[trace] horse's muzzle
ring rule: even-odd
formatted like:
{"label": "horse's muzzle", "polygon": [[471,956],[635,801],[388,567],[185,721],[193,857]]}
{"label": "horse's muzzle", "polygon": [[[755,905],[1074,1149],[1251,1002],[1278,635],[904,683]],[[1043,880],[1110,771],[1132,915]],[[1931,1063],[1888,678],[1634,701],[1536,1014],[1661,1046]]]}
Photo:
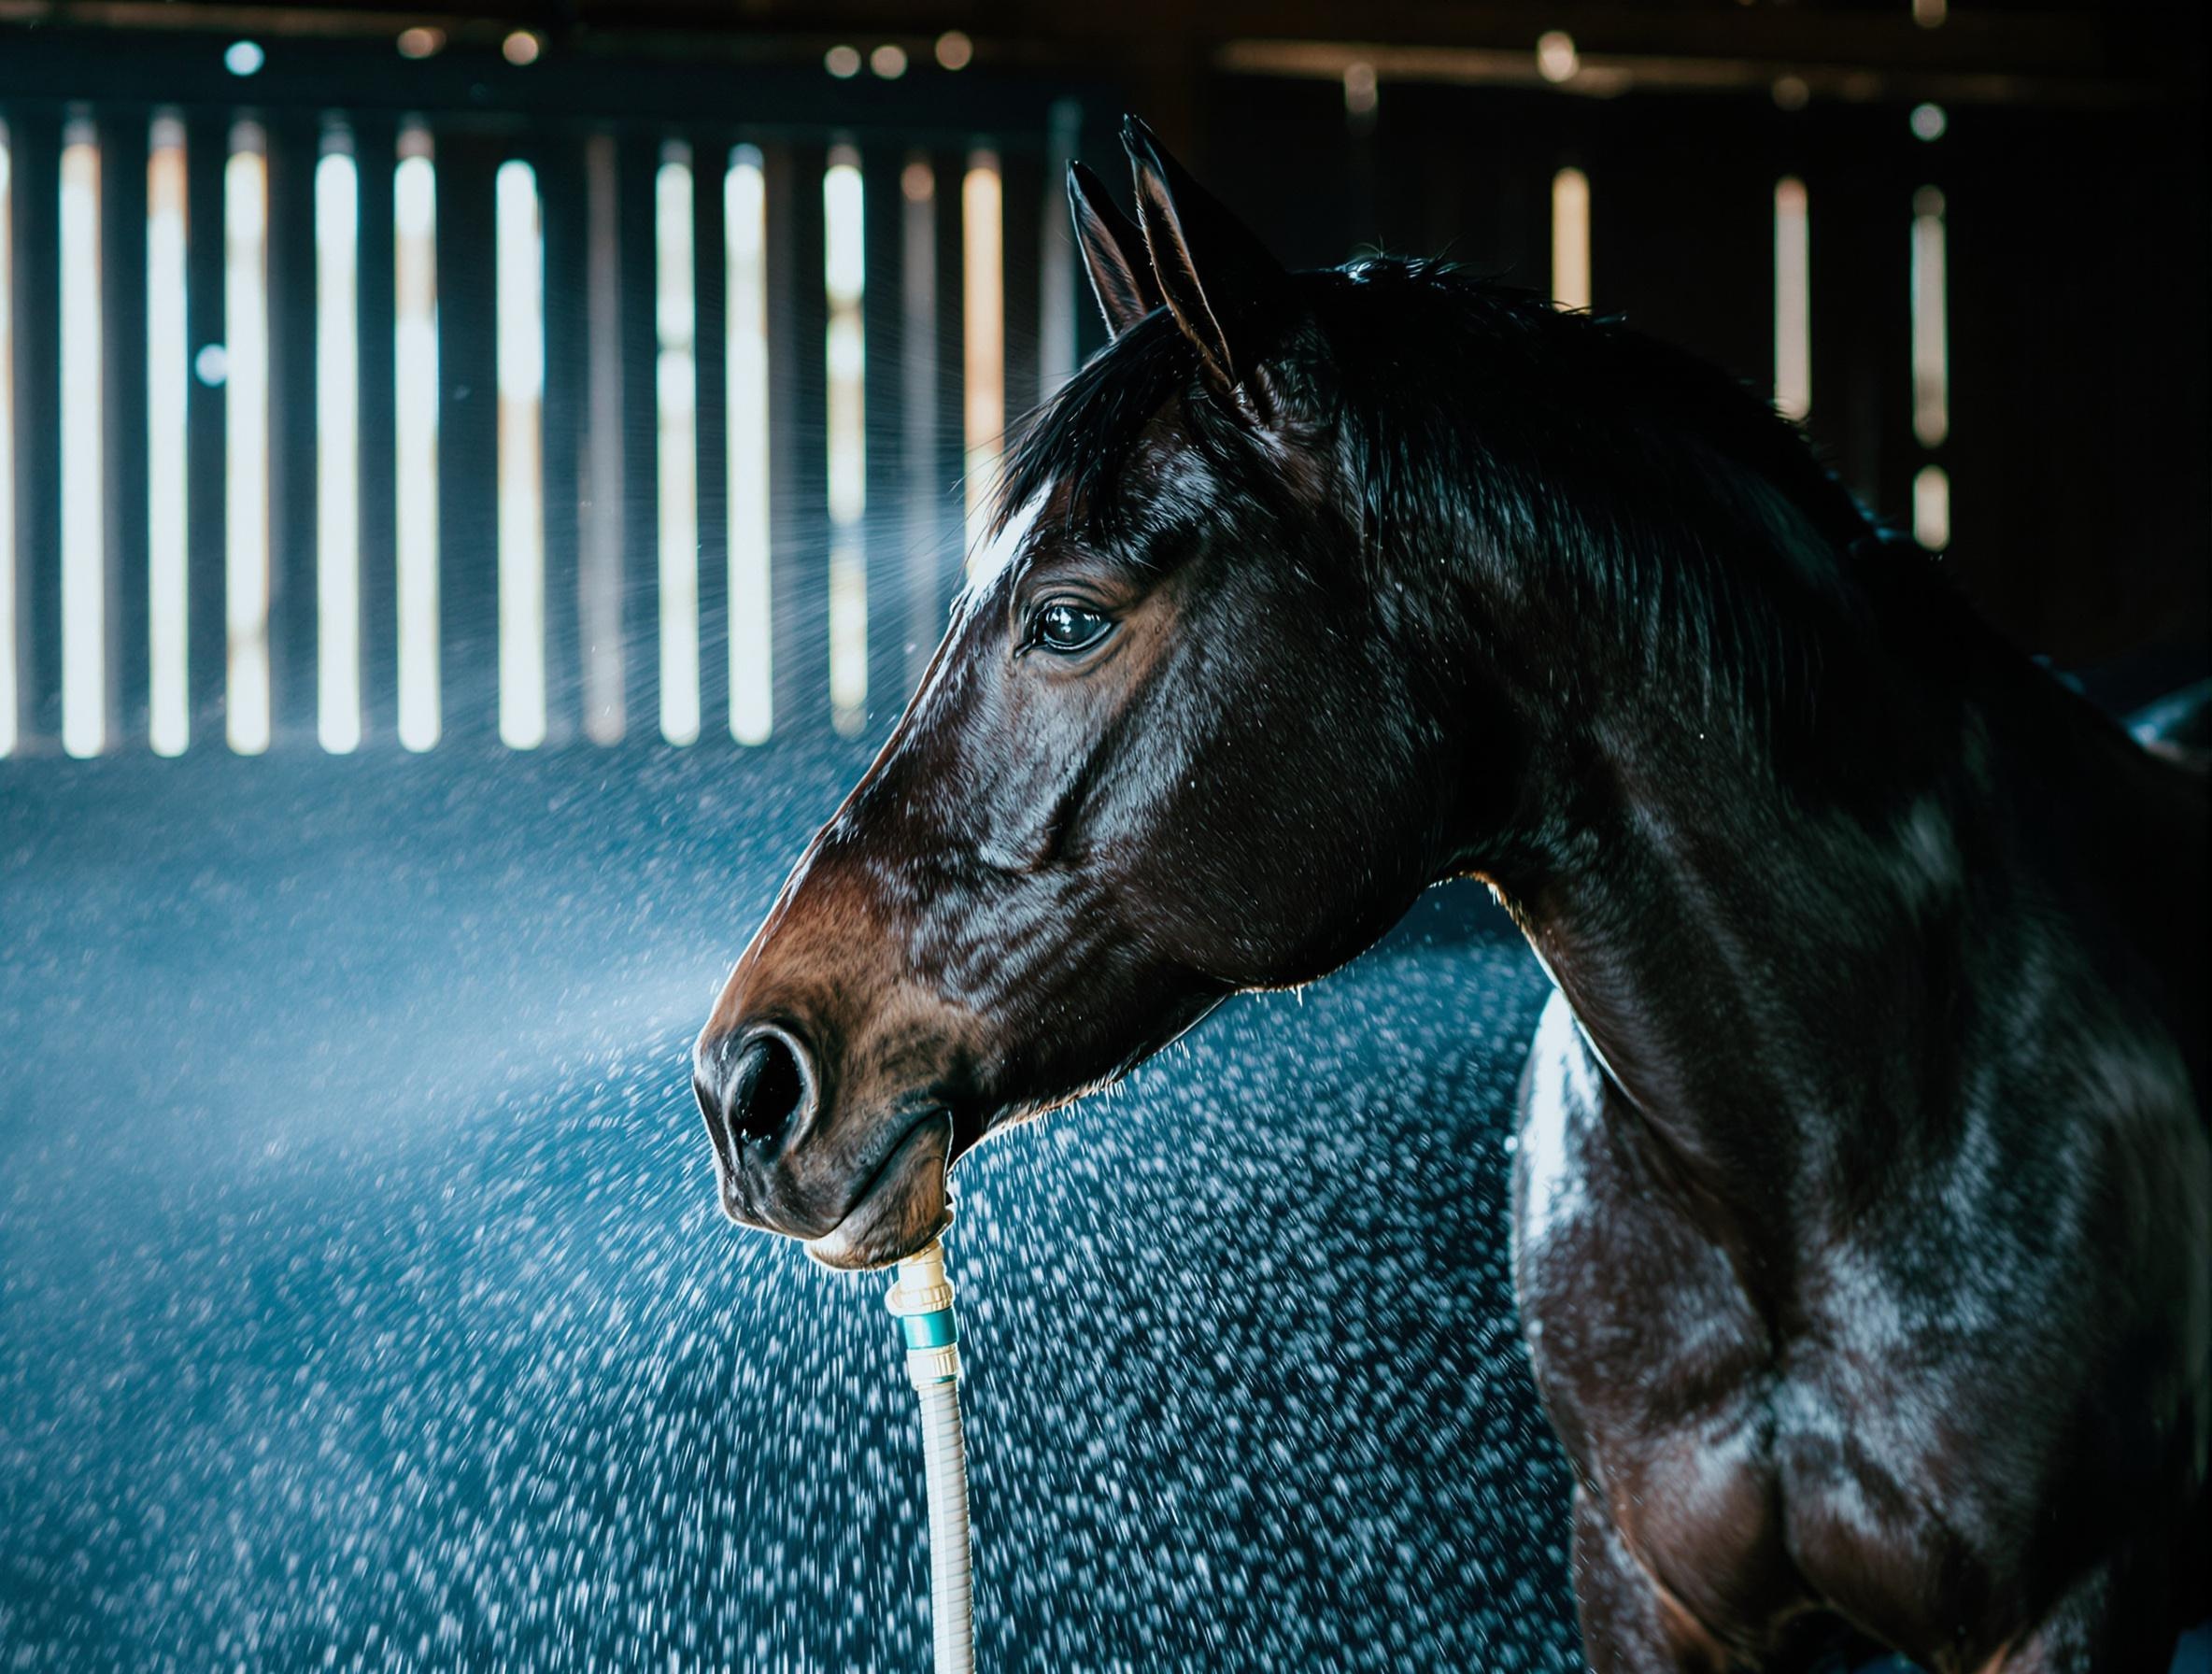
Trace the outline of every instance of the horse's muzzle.
{"label": "horse's muzzle", "polygon": [[694,1054],[694,1090],[713,1144],[721,1205],[731,1221],[801,1240],[816,1258],[834,1267],[873,1267],[893,1262],[933,1237],[948,1218],[945,1180],[952,1146],[952,1123],[943,1108],[912,1109],[900,1119],[869,1122],[861,1134],[824,1132],[820,1065],[801,1036],[781,1025],[754,1025],[729,1036],[702,1038]]}

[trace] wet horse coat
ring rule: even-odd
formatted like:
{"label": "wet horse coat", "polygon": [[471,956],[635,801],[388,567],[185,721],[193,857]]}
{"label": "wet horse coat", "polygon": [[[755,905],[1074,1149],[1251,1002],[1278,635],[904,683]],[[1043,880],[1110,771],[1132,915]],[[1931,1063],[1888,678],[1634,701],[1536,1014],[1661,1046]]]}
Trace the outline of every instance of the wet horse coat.
{"label": "wet horse coat", "polygon": [[1517,1281],[1533,1367],[1577,1476],[1574,1565],[1588,1655],[1600,1670],[1802,1667],[1837,1636],[1899,1648],[1936,1671],[2162,1669],[2177,1626],[2203,1609],[2212,1366],[2212,1173],[2204,1122],[2206,795],[2203,776],[2154,757],[1978,624],[1916,550],[1867,520],[1790,428],[1712,371],[1624,331],[1427,262],[1290,275],[1132,125],[1140,227],[1080,171],[1071,181],[1078,234],[1114,340],[1033,420],[1010,461],[1005,532],[884,754],[803,857],[702,1033],[696,1076],[728,1211],[849,1267],[895,1260],[947,1221],[949,1165],[985,1135],[1114,1078],[1236,990],[1311,981],[1368,946],[1429,883],[1479,875],[1506,901],[1557,985],[1525,1071],[1515,1189]]}

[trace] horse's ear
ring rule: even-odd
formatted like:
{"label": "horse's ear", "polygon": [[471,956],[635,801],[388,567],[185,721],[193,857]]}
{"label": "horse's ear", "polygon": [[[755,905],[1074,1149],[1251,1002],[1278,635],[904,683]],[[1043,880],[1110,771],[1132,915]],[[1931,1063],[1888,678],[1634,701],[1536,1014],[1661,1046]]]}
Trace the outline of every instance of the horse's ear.
{"label": "horse's ear", "polygon": [[1093,290],[1111,335],[1118,337],[1128,327],[1164,304],[1140,230],[1113,206],[1098,176],[1082,163],[1072,163],[1068,173],[1068,192],[1078,243],[1083,253]]}
{"label": "horse's ear", "polygon": [[1140,220],[1159,290],[1184,333],[1198,348],[1206,378],[1219,394],[1241,403],[1256,403],[1261,393],[1250,381],[1280,324],[1285,276],[1283,267],[1254,234],[1162,149],[1145,123],[1125,117],[1122,136],[1134,168]]}

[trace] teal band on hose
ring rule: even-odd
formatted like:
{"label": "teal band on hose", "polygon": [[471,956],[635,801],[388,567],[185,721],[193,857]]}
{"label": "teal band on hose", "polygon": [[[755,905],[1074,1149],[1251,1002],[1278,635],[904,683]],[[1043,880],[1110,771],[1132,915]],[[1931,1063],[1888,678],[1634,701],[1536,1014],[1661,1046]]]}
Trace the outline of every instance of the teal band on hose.
{"label": "teal band on hose", "polygon": [[957,1332],[954,1311],[947,1309],[928,1313],[900,1315],[900,1322],[905,1347],[911,1350],[946,1347],[957,1343]]}

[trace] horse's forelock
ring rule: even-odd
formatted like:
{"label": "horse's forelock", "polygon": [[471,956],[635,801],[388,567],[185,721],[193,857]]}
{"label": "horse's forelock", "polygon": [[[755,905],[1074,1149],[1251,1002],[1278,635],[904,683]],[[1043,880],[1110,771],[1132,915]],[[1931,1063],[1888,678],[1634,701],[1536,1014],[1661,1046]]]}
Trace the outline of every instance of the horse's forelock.
{"label": "horse's forelock", "polygon": [[[1109,542],[1128,532],[1137,499],[1132,469],[1147,430],[1171,401],[1198,391],[1198,357],[1170,315],[1163,308],[1132,325],[1090,359],[1064,387],[1022,421],[996,489],[990,539],[1038,502],[1062,506],[1072,531]],[[1435,298],[1469,288],[1447,263],[1384,260],[1288,276],[1316,327],[1292,353],[1297,364],[1277,369],[1278,393],[1294,393],[1301,414],[1284,417],[1301,429],[1307,417],[1340,435],[1357,499],[1376,503],[1346,508],[1374,535],[1388,522],[1406,522],[1408,507],[1377,502],[1401,498],[1411,474],[1391,468],[1391,443],[1403,430],[1390,411],[1388,366],[1407,353],[1403,339],[1422,329],[1403,316],[1413,294]],[[1228,454],[1246,423],[1200,396],[1189,403],[1195,438]],[[1370,365],[1356,367],[1349,387],[1337,375],[1363,357]]]}
{"label": "horse's forelock", "polygon": [[1092,534],[1117,530],[1128,506],[1124,481],[1144,432],[1157,415],[1196,376],[1196,355],[1164,308],[1136,323],[1093,357],[1058,391],[1022,421],[998,487],[989,536],[994,540],[1032,505],[1054,500],[1065,506],[1071,521]]}

